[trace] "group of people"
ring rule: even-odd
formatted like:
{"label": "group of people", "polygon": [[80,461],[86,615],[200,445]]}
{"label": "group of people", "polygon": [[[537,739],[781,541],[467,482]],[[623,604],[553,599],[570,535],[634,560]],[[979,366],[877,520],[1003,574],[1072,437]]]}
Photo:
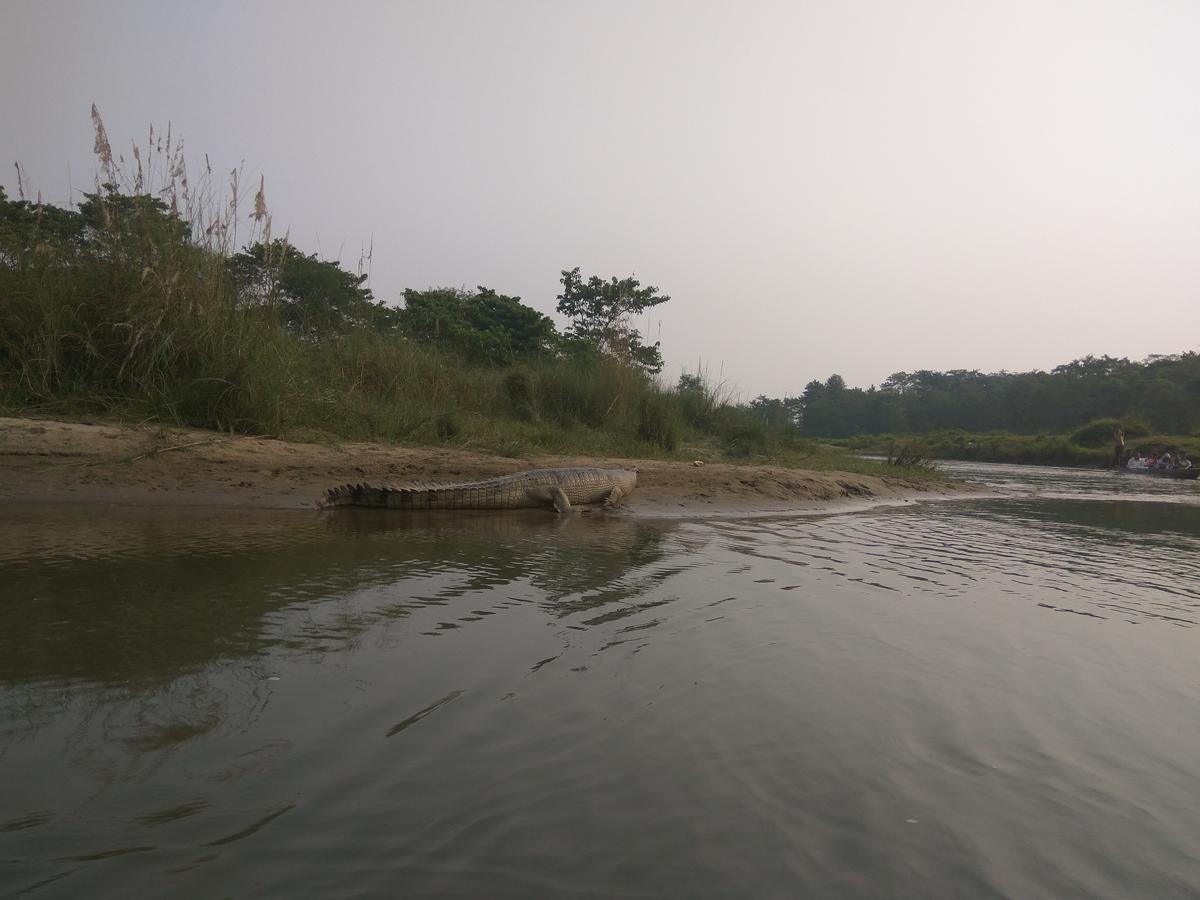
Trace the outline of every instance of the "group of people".
{"label": "group of people", "polygon": [[1127,455],[1125,444],[1125,434],[1119,426],[1113,429],[1114,449],[1117,465],[1130,469],[1140,470],[1159,469],[1187,469],[1192,467],[1193,463],[1182,450],[1175,454],[1165,450],[1161,455],[1152,452],[1147,456],[1143,456],[1139,450]]}
{"label": "group of people", "polygon": [[1159,456],[1153,453],[1148,456],[1143,457],[1140,452],[1135,451],[1125,462],[1125,468],[1142,470],[1151,469],[1184,469],[1191,468],[1193,464],[1183,451],[1173,455],[1168,451]]}

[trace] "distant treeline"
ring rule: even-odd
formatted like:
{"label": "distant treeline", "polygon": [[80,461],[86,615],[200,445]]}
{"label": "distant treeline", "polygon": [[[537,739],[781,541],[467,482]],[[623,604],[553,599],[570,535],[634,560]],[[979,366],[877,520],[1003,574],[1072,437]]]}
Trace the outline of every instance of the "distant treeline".
{"label": "distant treeline", "polygon": [[1017,434],[1066,433],[1092,420],[1107,418],[1136,424],[1143,431],[1188,435],[1200,426],[1200,354],[1189,352],[1177,355],[1152,357],[1140,363],[1123,358],[1089,356],[1057,367],[1050,371],[983,373],[969,370],[901,372],[891,375],[877,388],[849,388],[838,374],[823,382],[812,380],[800,396],[775,401],[761,396],[755,403],[760,408],[797,422],[805,436],[846,437],[858,434],[912,434],[951,429],[973,432],[1007,431]]}

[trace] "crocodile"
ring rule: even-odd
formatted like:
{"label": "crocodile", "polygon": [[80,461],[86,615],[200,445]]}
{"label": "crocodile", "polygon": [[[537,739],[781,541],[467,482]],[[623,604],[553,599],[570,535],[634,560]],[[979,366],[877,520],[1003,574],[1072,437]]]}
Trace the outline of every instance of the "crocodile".
{"label": "crocodile", "polygon": [[437,484],[406,484],[375,486],[364,484],[346,484],[328,490],[318,503],[320,508],[361,507],[419,510],[434,509],[509,509],[552,506],[559,513],[569,512],[574,504],[603,503],[605,507],[615,507],[636,487],[638,470],[580,467],[532,470],[478,481]]}

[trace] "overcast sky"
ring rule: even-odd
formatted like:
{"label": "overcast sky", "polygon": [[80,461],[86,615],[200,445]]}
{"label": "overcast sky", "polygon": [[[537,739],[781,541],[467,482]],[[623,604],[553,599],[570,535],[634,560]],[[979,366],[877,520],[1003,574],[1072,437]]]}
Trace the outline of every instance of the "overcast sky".
{"label": "overcast sky", "polygon": [[32,189],[57,202],[93,176],[90,104],[97,103],[115,149],[170,121],[196,159],[264,177],[274,221],[300,248],[353,266],[373,235],[372,289],[390,303],[407,287],[487,285],[552,314],[560,269],[635,276],[673,296],[648,323],[650,340],[661,338],[670,379],[700,363],[748,396],[797,394],[809,380],[840,372],[852,386],[879,382],[897,369],[1044,369],[1089,353],[1134,357],[1198,349],[1200,336],[1200,4],[1193,2],[964,2],[466,2],[393,3],[0,1],[0,183],[15,196],[14,160],[22,164]]}

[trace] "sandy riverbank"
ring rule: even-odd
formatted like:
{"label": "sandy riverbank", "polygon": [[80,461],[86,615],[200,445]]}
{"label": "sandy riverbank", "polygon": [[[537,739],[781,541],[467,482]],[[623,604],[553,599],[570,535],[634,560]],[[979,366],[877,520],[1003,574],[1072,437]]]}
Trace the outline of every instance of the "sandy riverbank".
{"label": "sandy riverbank", "polygon": [[456,449],[406,448],[364,443],[327,444],[290,442],[192,429],[0,418],[0,498],[9,502],[96,503],[135,506],[222,507],[274,509],[313,509],[325,488],[346,482],[389,483],[473,480],[538,467],[573,465],[639,466],[639,486],[624,508],[632,513],[647,515],[704,515],[786,511],[818,508],[847,501],[876,502],[959,494],[971,488],[956,483],[755,465],[712,464],[699,467],[680,462],[552,456],[515,459]]}

